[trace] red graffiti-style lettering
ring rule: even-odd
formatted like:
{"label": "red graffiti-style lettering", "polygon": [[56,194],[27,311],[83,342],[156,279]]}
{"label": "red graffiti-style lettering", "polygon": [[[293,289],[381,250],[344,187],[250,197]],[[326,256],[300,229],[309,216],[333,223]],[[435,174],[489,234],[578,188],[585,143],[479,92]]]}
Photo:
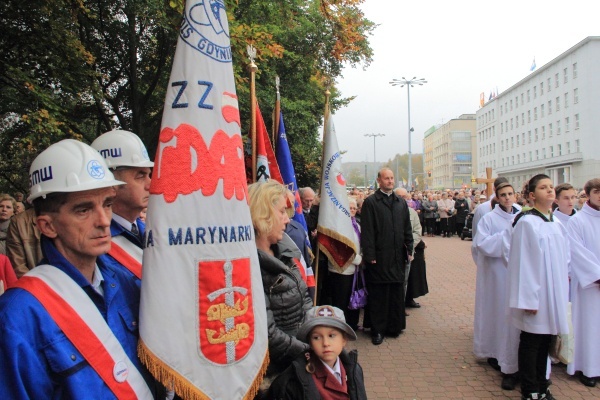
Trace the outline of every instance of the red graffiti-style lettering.
{"label": "red graffiti-style lettering", "polygon": [[[216,192],[219,181],[222,179],[223,195],[226,199],[230,199],[235,195],[237,200],[247,200],[247,190],[243,154],[243,145],[241,136],[237,134],[230,137],[223,130],[218,130],[214,135],[208,148],[200,132],[193,126],[188,124],[181,124],[174,130],[170,128],[165,128],[161,131],[155,163],[156,166],[150,189],[151,194],[162,194],[167,202],[171,203],[175,201],[178,195],[188,195],[201,189],[203,196],[211,196]],[[193,163],[194,157],[196,161],[195,170]],[[173,140],[175,143],[167,144]]]}

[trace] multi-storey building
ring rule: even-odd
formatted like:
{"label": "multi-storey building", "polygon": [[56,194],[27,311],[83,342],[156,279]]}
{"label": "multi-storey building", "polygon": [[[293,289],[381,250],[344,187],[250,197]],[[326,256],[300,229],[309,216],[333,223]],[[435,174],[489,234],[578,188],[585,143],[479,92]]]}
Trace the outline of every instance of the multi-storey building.
{"label": "multi-storey building", "polygon": [[496,175],[507,177],[517,190],[532,176],[539,173],[545,173],[551,177],[555,185],[566,182],[580,188],[589,179],[600,176],[600,140],[594,132],[600,128],[600,77],[600,37],[588,37],[497,96],[477,111],[477,175],[482,176],[486,167],[492,167]]}
{"label": "multi-storey building", "polygon": [[475,114],[464,114],[440,126],[434,126],[424,133],[424,152],[426,183],[428,188],[453,188],[470,187],[471,183],[473,155],[472,149],[476,133],[476,125]]}

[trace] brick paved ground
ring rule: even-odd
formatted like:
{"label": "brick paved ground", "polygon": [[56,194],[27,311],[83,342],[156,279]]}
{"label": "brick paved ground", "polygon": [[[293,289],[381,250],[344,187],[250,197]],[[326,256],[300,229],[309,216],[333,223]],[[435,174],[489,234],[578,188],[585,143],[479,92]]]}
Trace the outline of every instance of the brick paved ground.
{"label": "brick paved ground", "polygon": [[[426,252],[427,274],[430,293],[416,300],[423,306],[418,309],[408,309],[407,330],[397,339],[386,338],[381,346],[373,346],[367,333],[359,332],[357,342],[349,342],[348,348],[358,348],[360,362],[364,370],[367,392],[370,399],[520,399],[519,391],[505,391],[500,388],[501,374],[488,366],[485,360],[478,360],[472,355],[473,318],[476,270],[470,254],[471,241],[462,241],[456,237],[450,238],[426,238],[427,247]],[[581,384],[577,379],[566,374],[566,366],[555,364],[552,368],[552,392],[559,400],[576,399],[600,399],[600,387],[590,389]]]}

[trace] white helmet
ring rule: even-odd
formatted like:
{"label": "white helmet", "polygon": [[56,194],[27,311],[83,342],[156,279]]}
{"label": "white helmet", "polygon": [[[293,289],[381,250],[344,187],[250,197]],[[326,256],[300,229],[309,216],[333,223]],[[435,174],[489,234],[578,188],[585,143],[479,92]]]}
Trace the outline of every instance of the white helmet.
{"label": "white helmet", "polygon": [[48,194],[59,192],[78,192],[126,184],[114,179],[104,160],[96,150],[81,142],[71,139],[66,139],[50,146],[36,157],[31,165],[29,173],[30,187],[30,195],[27,200],[31,202],[38,197],[44,197]]}
{"label": "white helmet", "polygon": [[155,165],[150,160],[146,147],[138,136],[131,132],[123,130],[113,130],[102,134],[90,145],[95,149],[103,156],[109,168],[113,169],[119,167],[152,167]]}

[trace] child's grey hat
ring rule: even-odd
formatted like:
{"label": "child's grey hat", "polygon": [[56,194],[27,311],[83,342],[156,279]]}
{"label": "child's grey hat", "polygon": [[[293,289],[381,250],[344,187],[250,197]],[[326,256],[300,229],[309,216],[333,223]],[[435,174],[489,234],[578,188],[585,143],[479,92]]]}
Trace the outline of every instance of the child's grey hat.
{"label": "child's grey hat", "polygon": [[343,311],[336,307],[326,305],[313,307],[306,313],[304,322],[297,333],[296,337],[304,342],[308,342],[308,336],[314,327],[321,326],[333,327],[338,329],[346,334],[348,340],[357,340],[356,332],[345,322]]}

